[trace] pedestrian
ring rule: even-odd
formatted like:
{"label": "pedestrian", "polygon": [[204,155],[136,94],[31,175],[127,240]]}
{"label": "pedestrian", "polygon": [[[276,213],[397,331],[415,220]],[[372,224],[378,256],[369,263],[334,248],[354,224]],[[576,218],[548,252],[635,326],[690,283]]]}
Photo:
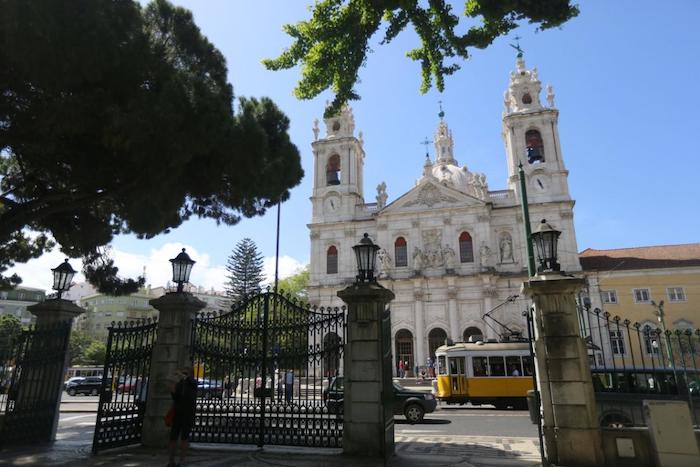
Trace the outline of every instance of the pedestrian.
{"label": "pedestrian", "polygon": [[294,380],[294,373],[292,369],[289,369],[286,374],[285,379],[285,388],[286,402],[287,404],[291,403],[292,398],[293,394]]}
{"label": "pedestrian", "polygon": [[399,376],[400,378],[404,378],[405,376],[405,365],[402,359],[399,362]]}
{"label": "pedestrian", "polygon": [[[189,436],[194,423],[197,392],[197,382],[194,378],[194,371],[191,366],[187,366],[180,371],[178,375],[179,379],[172,389],[171,394],[173,401],[174,416],[170,432],[168,449],[169,451],[169,462],[168,467],[172,467],[183,466],[185,462],[189,443]],[[177,449],[178,439],[180,442],[180,464],[175,464],[175,454]]]}
{"label": "pedestrian", "polygon": [[286,371],[277,369],[275,372],[277,376],[276,377],[277,401],[281,402],[283,398],[284,386],[285,372]]}

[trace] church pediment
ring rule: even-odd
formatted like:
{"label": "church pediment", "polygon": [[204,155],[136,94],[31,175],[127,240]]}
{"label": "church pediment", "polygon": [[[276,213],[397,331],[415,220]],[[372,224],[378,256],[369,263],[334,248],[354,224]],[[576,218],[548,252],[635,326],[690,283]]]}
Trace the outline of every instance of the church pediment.
{"label": "church pediment", "polygon": [[480,206],[484,205],[483,201],[454,189],[431,180],[426,180],[421,183],[388,205],[379,212],[383,213],[390,213],[402,211],[418,211],[430,209],[449,207]]}

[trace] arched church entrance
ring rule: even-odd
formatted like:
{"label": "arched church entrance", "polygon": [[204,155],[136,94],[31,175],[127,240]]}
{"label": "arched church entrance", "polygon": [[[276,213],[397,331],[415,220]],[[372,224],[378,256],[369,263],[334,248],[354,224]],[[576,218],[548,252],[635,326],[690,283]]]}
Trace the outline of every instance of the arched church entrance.
{"label": "arched church entrance", "polygon": [[446,331],[441,328],[435,328],[430,331],[428,336],[429,344],[429,355],[434,362],[435,358],[435,350],[442,345],[444,345],[447,339],[447,335]]}
{"label": "arched church entrance", "polygon": [[483,332],[477,327],[472,327],[474,326],[470,327],[469,327],[464,331],[463,336],[463,341],[465,342],[469,342],[470,337],[475,336],[483,336]]}
{"label": "arched church entrance", "polygon": [[413,336],[409,330],[401,329],[395,334],[395,363],[398,375],[398,369],[400,366],[400,362],[404,361],[405,372],[406,376],[412,376],[414,372],[414,367]]}

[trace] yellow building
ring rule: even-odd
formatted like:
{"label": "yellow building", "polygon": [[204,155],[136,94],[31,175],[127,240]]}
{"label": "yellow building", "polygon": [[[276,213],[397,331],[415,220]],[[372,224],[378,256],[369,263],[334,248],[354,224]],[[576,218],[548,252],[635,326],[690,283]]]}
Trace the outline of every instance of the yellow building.
{"label": "yellow building", "polygon": [[[582,326],[589,337],[590,347],[599,363],[650,367],[667,364],[670,357],[678,365],[686,365],[694,369],[700,369],[698,338],[700,323],[700,243],[603,250],[587,249],[580,253],[580,263],[588,281],[587,300],[582,300],[590,309],[582,313]],[[672,332],[668,338],[663,332],[667,330]]]}

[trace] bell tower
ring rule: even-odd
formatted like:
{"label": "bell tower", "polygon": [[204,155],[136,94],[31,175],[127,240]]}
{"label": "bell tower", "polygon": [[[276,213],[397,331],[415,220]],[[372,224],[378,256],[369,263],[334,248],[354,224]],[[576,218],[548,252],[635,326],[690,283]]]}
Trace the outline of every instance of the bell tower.
{"label": "bell tower", "polygon": [[559,110],[554,107],[554,93],[551,85],[547,85],[546,106],[540,101],[541,85],[536,68],[527,71],[522,53],[518,53],[516,70],[511,72],[509,86],[504,95],[503,128],[502,132],[508,160],[508,187],[516,192],[519,199],[518,165],[522,163],[527,179],[527,189],[529,202],[561,201],[570,199],[567,177],[568,173],[564,164],[559,138],[558,125]]}
{"label": "bell tower", "polygon": [[314,128],[314,141],[312,145],[314,160],[314,185],[311,199],[312,203],[312,223],[328,221],[347,220],[354,216],[356,205],[364,203],[363,192],[363,179],[364,155],[362,136],[360,131],[359,138],[354,136],[355,124],[351,108],[346,104],[338,114],[324,119],[326,129],[325,137],[319,138],[320,129],[316,120]]}

